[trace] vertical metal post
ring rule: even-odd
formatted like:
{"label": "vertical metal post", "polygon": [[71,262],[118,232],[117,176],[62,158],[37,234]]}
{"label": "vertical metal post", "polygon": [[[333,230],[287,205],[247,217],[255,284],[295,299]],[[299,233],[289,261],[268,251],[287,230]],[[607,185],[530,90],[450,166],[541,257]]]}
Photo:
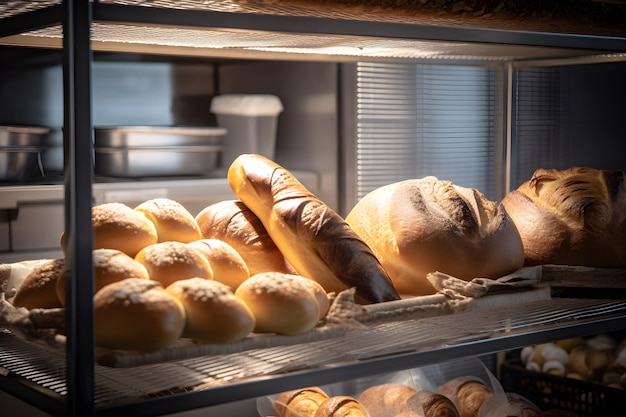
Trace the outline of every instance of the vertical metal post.
{"label": "vertical metal post", "polygon": [[65,219],[67,280],[66,295],[67,346],[66,359],[67,387],[67,416],[87,417],[95,415],[94,396],[94,347],[93,324],[93,264],[92,259],[93,237],[91,217],[93,171],[92,155],[91,72],[92,53],[90,42],[90,31],[92,19],[91,1],[87,0],[64,0],[63,41],[64,123],[65,175]]}

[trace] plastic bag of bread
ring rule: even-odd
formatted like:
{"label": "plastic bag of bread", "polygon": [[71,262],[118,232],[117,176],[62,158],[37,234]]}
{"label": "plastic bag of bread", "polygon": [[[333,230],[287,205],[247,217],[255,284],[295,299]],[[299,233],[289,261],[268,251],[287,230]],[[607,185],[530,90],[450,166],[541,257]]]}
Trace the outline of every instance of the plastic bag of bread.
{"label": "plastic bag of bread", "polygon": [[[371,412],[363,401],[359,398],[359,394],[371,387],[381,386],[402,386],[408,391],[413,392],[410,371],[401,371],[388,374],[362,378],[347,383],[341,382],[333,383],[321,386],[309,386],[275,394],[257,399],[257,410],[260,416],[295,417],[317,416],[337,416],[342,412],[349,413],[358,413],[347,415],[376,417],[376,414]],[[387,402],[393,402],[392,393]],[[377,395],[370,395],[371,400]],[[372,390],[370,394],[378,394]]]}
{"label": "plastic bag of bread", "polygon": [[530,179],[505,196],[502,202],[520,233],[523,243],[526,265],[554,264],[609,268],[626,268],[626,189],[624,172],[616,170],[600,170],[582,167],[573,167],[565,170],[549,169],[537,169]]}
{"label": "plastic bag of bread", "polygon": [[473,358],[462,359],[412,370],[413,379],[419,382],[424,379],[438,387],[437,392],[451,400],[456,407],[460,417],[538,417],[540,412],[538,407],[527,399],[518,394],[505,392],[497,379],[480,360]]}
{"label": "plastic bag of bread", "polygon": [[347,215],[346,220],[351,227],[372,250],[385,268],[399,293],[411,295],[424,295],[436,293],[435,289],[426,278],[428,273],[440,272],[468,281],[478,277],[495,279],[519,269],[523,266],[524,256],[521,238],[510,217],[501,205],[488,199],[476,189],[466,188],[430,176],[419,179],[411,179],[387,185],[374,190],[362,198]]}

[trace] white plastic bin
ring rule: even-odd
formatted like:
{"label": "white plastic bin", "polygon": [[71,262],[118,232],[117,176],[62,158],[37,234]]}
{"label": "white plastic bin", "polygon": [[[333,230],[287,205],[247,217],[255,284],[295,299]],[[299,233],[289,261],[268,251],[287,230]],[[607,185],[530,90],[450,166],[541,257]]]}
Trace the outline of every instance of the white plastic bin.
{"label": "white plastic bin", "polygon": [[210,111],[216,115],[218,126],[226,128],[228,133],[224,136],[221,166],[226,170],[230,165],[240,154],[249,153],[260,154],[270,159],[274,159],[278,116],[283,110],[283,106],[279,98],[273,95],[265,94],[227,94],[214,97],[211,103]]}

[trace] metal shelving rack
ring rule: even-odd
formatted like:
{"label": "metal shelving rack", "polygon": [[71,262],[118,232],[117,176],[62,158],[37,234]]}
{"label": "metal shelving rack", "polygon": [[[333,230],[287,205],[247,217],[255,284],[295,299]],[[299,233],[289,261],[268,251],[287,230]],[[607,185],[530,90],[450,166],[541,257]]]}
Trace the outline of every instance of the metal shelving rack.
{"label": "metal shelving rack", "polygon": [[[522,62],[529,59],[567,63],[569,59],[624,60],[626,38],[601,36],[572,35],[431,25],[395,20],[378,21],[370,16],[336,16],[321,12],[296,14],[274,6],[257,6],[254,10],[220,11],[218,2],[187,1],[155,6],[149,2],[68,0],[29,2],[32,7],[0,18],[0,44],[63,48],[66,170],[65,174],[66,232],[73,237],[68,247],[68,261],[74,276],[91,277],[92,230],[90,212],[93,180],[90,133],[92,128],[91,113],[90,69],[93,50],[135,50],[150,53],[225,57],[354,60],[365,59],[463,63]],[[67,351],[55,354],[25,344],[5,330],[0,333],[2,347],[0,389],[56,416],[156,415],[239,401],[305,385],[329,383],[431,364],[452,359],[501,351],[536,343],[626,329],[626,300],[562,301],[560,307],[543,301],[504,312],[469,312],[439,319],[408,320],[395,327],[387,324],[322,343],[253,352],[249,354],[179,361],[144,370],[155,375],[168,375],[172,368],[179,368],[201,379],[181,384],[180,390],[142,394],[110,394],[115,400],[103,399],[107,381],[138,381],[144,369],[106,369],[94,364],[92,280],[72,280],[67,295]],[[273,40],[300,38],[324,43],[329,39],[353,47],[329,56],[326,49],[302,45],[310,54],[292,48],[271,48]],[[236,43],[220,48],[212,47],[203,36],[209,31],[221,35],[267,35],[267,45],[242,47]],[[182,43],[150,44],[150,36],[180,31],[198,36],[201,46]],[[149,38],[138,42],[121,42],[112,34],[129,29],[132,37],[138,27]],[[238,377],[231,377],[229,384],[206,382],[220,376],[210,371],[228,365]],[[21,354],[30,355],[30,366],[38,369],[24,373],[11,367],[12,361],[23,361]],[[462,332],[447,334],[440,331],[458,320],[466,320]],[[274,368],[245,376],[245,370],[274,363]],[[403,337],[402,346],[387,346],[382,342]],[[355,54],[353,44],[375,45]],[[439,49],[435,55],[428,48],[435,44]],[[275,363],[284,359],[288,366]]]}

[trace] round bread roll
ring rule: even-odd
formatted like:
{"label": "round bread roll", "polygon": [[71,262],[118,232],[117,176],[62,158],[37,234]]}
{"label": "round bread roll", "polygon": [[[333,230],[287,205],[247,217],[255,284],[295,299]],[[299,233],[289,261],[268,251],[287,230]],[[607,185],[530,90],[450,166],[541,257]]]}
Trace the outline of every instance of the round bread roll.
{"label": "round bread roll", "polygon": [[407,385],[398,383],[387,383],[373,386],[372,386],[363,391],[358,398],[360,403],[366,408],[371,417],[394,417],[400,413],[408,399],[416,394],[417,390]]}
{"label": "round bread roll", "polygon": [[36,266],[24,279],[18,287],[12,302],[15,307],[23,307],[27,309],[42,308],[58,308],[63,306],[57,295],[56,287],[58,282],[65,273],[65,261],[63,257],[58,259],[50,260]]}
{"label": "round bread roll", "polygon": [[315,413],[314,417],[369,417],[368,413],[363,407],[355,398],[347,396],[333,396],[322,402]]}
{"label": "round bread roll", "polygon": [[192,278],[184,280],[176,281],[165,289],[181,302],[186,312],[186,324],[182,336],[203,342],[218,343],[231,343],[241,340],[251,333],[255,326],[255,322],[253,314],[244,302],[236,296],[230,287],[219,282],[202,278]]}
{"label": "round bread roll", "polygon": [[388,273],[395,287],[400,294],[421,295],[431,294],[436,291],[426,278],[428,273],[443,272],[463,280],[470,280],[477,277],[497,279],[522,267],[524,260],[522,242],[515,226],[502,206],[487,199],[476,189],[465,188],[431,177],[407,180],[381,187],[369,193],[355,205],[346,218],[347,222],[370,247]]}
{"label": "round bread roll", "polygon": [[208,279],[213,279],[213,272],[211,267],[205,256],[197,250],[181,242],[169,241],[150,245],[144,248],[135,256],[135,260],[143,265],[146,269],[151,279],[158,281],[165,287],[169,286],[174,282],[180,280],[197,277]]}
{"label": "round bread roll", "polygon": [[573,167],[565,170],[541,169],[536,170],[530,179],[505,196],[502,203],[513,220],[522,238],[526,265],[557,264],[612,268],[626,268],[626,188],[623,171],[599,170],[581,167]]}
{"label": "round bread roll", "polygon": [[92,218],[94,238],[94,249],[98,249],[103,248],[120,250],[133,258],[141,249],[158,241],[157,231],[153,223],[141,213],[121,203],[105,203],[92,207]]}
{"label": "round bread roll", "polygon": [[271,238],[258,217],[246,206],[240,200],[226,200],[211,205],[203,209],[196,217],[196,221],[200,228],[201,234],[204,239],[216,239],[226,242],[236,250],[244,260],[249,269],[250,276],[265,272],[279,272],[291,274],[296,274],[295,270],[286,260]]}
{"label": "round bread roll", "polygon": [[148,219],[152,221],[157,230],[158,242],[173,241],[188,243],[197,240],[201,238],[200,230],[194,218],[188,210],[181,204],[176,201],[166,198],[156,198],[144,202],[136,207],[135,210],[144,214]]}
{"label": "round bread roll", "polygon": [[203,239],[188,243],[189,245],[203,254],[207,259],[212,268],[214,279],[217,281],[227,285],[234,290],[244,281],[250,277],[250,272],[244,260],[235,249],[226,242],[216,239]]}
{"label": "round bread roll", "polygon": [[447,397],[456,404],[460,417],[476,417],[484,403],[493,395],[493,391],[488,387],[484,383],[480,378],[469,376],[461,376],[453,379],[445,383],[439,389],[439,393]]}
{"label": "round bread roll", "polygon": [[319,320],[321,320],[325,317],[329,310],[330,306],[330,299],[328,294],[322,286],[317,282],[311,279],[305,278],[302,282],[314,295],[318,304],[319,310]]}
{"label": "round bread roll", "polygon": [[112,349],[145,351],[156,351],[166,347],[176,341],[182,333],[185,325],[185,312],[182,304],[162,287],[160,282],[138,278],[130,278],[115,282],[104,287],[95,294],[94,301],[95,345]]}
{"label": "round bread roll", "polygon": [[254,275],[240,285],[235,292],[237,296],[243,300],[251,310],[256,320],[255,333],[273,333],[289,335],[295,335],[304,333],[314,328],[320,318],[320,307],[316,295],[309,289],[309,285],[305,282],[306,278],[294,275],[272,272],[267,272]]}
{"label": "round bread roll", "polygon": [[281,393],[277,397],[274,403],[274,407],[280,417],[313,417],[321,404],[329,397],[325,391],[319,387],[314,386]]}
{"label": "round bread roll", "polygon": [[408,398],[403,405],[402,410],[394,417],[460,417],[457,409],[453,402],[447,397],[438,393],[422,390]]}
{"label": "round bread roll", "polygon": [[[134,259],[123,252],[115,249],[94,249],[93,254],[94,282],[94,293],[104,286],[117,281],[128,278],[135,278],[150,279],[149,274],[145,267]],[[64,273],[58,278],[56,289],[57,295],[62,304],[65,305],[65,286],[66,278]]]}

